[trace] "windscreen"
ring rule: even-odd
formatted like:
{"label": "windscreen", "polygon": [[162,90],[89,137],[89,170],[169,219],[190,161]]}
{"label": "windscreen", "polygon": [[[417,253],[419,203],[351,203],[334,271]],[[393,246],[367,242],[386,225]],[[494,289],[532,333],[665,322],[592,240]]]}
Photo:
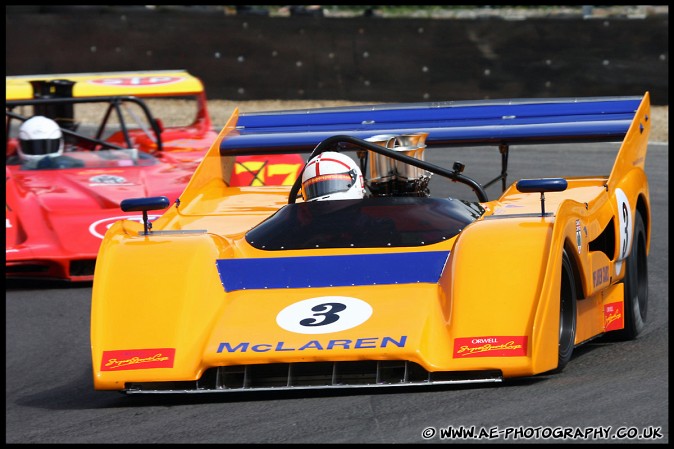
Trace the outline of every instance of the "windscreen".
{"label": "windscreen", "polygon": [[277,250],[328,248],[361,248],[423,246],[445,241],[457,235],[463,228],[477,219],[485,210],[478,204],[456,199],[407,197],[381,197],[350,200],[315,201],[287,205],[246,234],[246,240],[253,246],[259,249],[272,251]]}

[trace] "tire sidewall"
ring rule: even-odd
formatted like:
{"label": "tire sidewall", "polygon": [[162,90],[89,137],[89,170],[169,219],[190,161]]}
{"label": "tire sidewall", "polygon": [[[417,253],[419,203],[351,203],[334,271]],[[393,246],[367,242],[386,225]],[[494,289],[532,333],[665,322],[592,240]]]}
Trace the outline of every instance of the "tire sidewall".
{"label": "tire sidewall", "polygon": [[[644,301],[648,298],[640,298],[640,278],[639,271],[648,269],[646,266],[639,266],[639,262],[640,252],[644,250],[645,240],[645,227],[641,215],[637,212],[635,215],[635,224],[633,244],[630,254],[627,259],[624,289],[624,305],[626,313],[625,322],[624,336],[630,339],[634,338],[644,330],[647,308],[643,307],[640,300]],[[648,304],[644,303],[644,307]]]}

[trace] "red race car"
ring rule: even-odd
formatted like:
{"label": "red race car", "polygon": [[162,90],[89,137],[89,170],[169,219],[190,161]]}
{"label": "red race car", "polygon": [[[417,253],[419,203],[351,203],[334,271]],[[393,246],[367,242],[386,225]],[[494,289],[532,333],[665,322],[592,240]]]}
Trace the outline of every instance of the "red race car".
{"label": "red race car", "polygon": [[[130,218],[130,214],[119,214],[120,201],[141,190],[148,196],[165,196],[173,201],[179,197],[197,166],[216,137],[207,108],[204,86],[199,79],[184,71],[156,71],[152,72],[115,72],[84,74],[65,74],[6,77],[6,278],[34,278],[85,281],[92,280],[99,245],[108,227],[117,220]],[[233,186],[292,183],[295,178],[276,174],[280,168],[299,171],[305,162],[298,154],[286,157],[248,156],[237,159]],[[21,152],[21,145],[28,145],[26,133],[43,133],[51,127],[60,138],[55,153],[26,155],[37,147]],[[180,113],[172,116],[165,100],[180,104]],[[185,110],[194,113],[185,124]],[[45,119],[37,126],[38,120],[28,120],[37,116]],[[154,117],[153,111],[160,111],[162,118]]]}

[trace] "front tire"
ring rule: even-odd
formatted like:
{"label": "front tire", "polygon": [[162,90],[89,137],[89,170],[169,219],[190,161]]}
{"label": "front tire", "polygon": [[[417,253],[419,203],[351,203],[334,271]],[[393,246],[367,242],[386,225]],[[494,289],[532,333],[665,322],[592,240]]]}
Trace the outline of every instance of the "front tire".
{"label": "front tire", "polygon": [[574,276],[570,258],[565,250],[563,250],[562,257],[562,266],[560,296],[559,334],[558,355],[558,364],[556,372],[561,372],[571,359],[575,344],[576,326],[577,320],[576,316],[577,310],[577,296]]}
{"label": "front tire", "polygon": [[624,329],[612,333],[617,340],[633,340],[643,331],[647,315],[648,295],[648,280],[645,226],[641,214],[637,211],[635,215],[634,237],[630,254],[626,260],[626,272],[624,280]]}

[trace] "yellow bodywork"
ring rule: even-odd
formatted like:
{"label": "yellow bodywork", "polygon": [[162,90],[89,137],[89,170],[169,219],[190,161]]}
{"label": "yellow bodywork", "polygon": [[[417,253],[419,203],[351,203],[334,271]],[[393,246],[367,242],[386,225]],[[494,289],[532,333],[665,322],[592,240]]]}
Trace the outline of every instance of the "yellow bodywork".
{"label": "yellow bodywork", "polygon": [[74,82],[72,96],[76,98],[103,96],[131,95],[138,96],[185,95],[201,94],[204,90],[203,83],[197,78],[183,70],[166,70],[162,71],[99,72],[85,73],[73,73],[15,76],[6,76],[6,100],[25,100],[34,98],[34,90],[31,81],[49,81],[66,79]]}
{"label": "yellow bodywork", "polygon": [[[505,378],[543,373],[558,367],[559,300],[562,251],[566,248],[577,270],[579,286],[576,345],[604,333],[612,317],[605,312],[622,303],[625,268],[621,256],[591,250],[592,243],[609,226],[615,226],[615,248],[620,246],[616,189],[623,193],[634,214],[639,207],[644,217],[650,217],[648,183],[643,169],[650,126],[649,97],[646,93],[620,149],[610,177],[569,178],[566,191],[545,193],[546,209],[554,214],[540,217],[540,193],[520,193],[513,184],[496,200],[483,203],[486,213],[451,240],[422,247],[311,250],[312,255],[364,254],[429,251],[447,251],[451,253],[437,283],[224,291],[214,261],[231,258],[272,258],[280,255],[251,247],[244,238],[245,232],[287,204],[289,187],[226,187],[233,160],[220,156],[220,142],[235,128],[239,111],[235,111],[195,173],[179,201],[154,222],[152,235],[143,235],[143,225],[135,221],[119,221],[109,229],[101,245],[95,273],[91,317],[92,360],[95,389],[122,390],[128,382],[198,380],[208,367],[286,362],[357,360],[409,360],[431,371],[500,370]],[[359,325],[337,333],[309,335],[283,330],[276,321],[280,311],[300,301],[333,296],[356,298],[372,306],[372,316]],[[303,257],[306,250],[285,251],[283,257]],[[143,355],[120,360],[118,355],[127,350]],[[646,219],[648,242],[650,246],[650,222]],[[148,360],[160,364],[143,369]]]}

